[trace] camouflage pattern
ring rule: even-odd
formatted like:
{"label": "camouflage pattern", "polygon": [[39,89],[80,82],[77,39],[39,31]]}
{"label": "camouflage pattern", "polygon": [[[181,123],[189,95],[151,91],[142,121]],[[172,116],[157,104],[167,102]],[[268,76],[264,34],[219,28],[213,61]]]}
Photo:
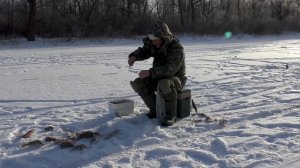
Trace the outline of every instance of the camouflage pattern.
{"label": "camouflage pattern", "polygon": [[166,79],[158,80],[157,80],[149,78],[143,78],[145,79],[140,78],[136,78],[135,80],[130,82],[131,85],[135,92],[139,94],[142,98],[149,96],[149,95],[153,95],[156,90],[157,92],[157,87],[160,91],[159,95],[160,94],[164,99],[164,100],[169,101],[175,100],[177,97],[177,91],[182,89],[183,86],[182,83],[178,77],[174,77]]}
{"label": "camouflage pattern", "polygon": [[166,39],[172,39],[173,37],[173,35],[166,24],[162,22],[158,21],[157,23],[153,25],[149,33],[149,34],[153,34],[154,36]]}
{"label": "camouflage pattern", "polygon": [[173,35],[166,24],[159,22],[154,25],[149,33],[155,36],[160,38],[163,42],[161,47],[157,48],[153,45],[151,40],[147,37],[143,39],[144,47],[140,47],[129,55],[129,57],[134,56],[136,57],[136,61],[140,61],[153,57],[154,59],[152,68],[150,69],[151,73],[151,77],[145,78],[138,78],[130,82],[131,85],[135,92],[137,92],[142,98],[150,111],[147,115],[150,119],[156,117],[156,97],[155,92],[158,91],[158,95],[164,99],[165,103],[165,107],[166,115],[161,125],[169,126],[174,124],[177,112],[177,91],[182,89],[185,84],[187,78],[185,76],[185,57],[183,48],[179,41],[173,37]]}
{"label": "camouflage pattern", "polygon": [[143,39],[143,43],[144,43],[143,47],[140,47],[128,56],[135,56],[137,61],[145,60],[151,57],[154,57],[153,63],[153,67],[150,69],[154,74],[152,77],[157,80],[170,78],[175,76],[180,77],[181,81],[185,83],[184,79],[185,71],[185,56],[184,51],[182,46],[179,42],[173,35],[170,31],[167,25],[161,22],[156,23],[149,32],[149,33],[161,38],[163,42],[162,46],[158,49],[152,44],[151,40],[147,37]]}

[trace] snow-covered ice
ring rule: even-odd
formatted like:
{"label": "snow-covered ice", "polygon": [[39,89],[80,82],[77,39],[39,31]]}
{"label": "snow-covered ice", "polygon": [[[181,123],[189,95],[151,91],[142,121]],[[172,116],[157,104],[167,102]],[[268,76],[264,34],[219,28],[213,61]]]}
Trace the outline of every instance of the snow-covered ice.
{"label": "snow-covered ice", "polygon": [[[28,167],[32,168],[77,167],[228,167],[300,167],[300,87],[299,83],[300,71],[300,33],[275,36],[244,36],[227,39],[220,37],[180,37],[185,49],[188,81],[186,86],[192,90],[192,94],[199,111],[217,119],[227,118],[228,122],[224,128],[217,123],[191,122],[201,117],[193,116],[180,120],[172,127],[160,127],[156,120],[150,120],[142,114],[148,112],[138,95],[130,88],[129,81],[135,79],[140,70],[151,68],[152,59],[138,63],[129,68],[127,64],[127,55],[141,44],[141,40],[132,40],[116,39],[108,42],[98,41],[77,40],[69,42],[39,39],[35,42],[27,42],[20,40],[0,41],[0,168]],[[43,139],[48,136],[65,138],[68,132],[86,131],[91,130],[100,133],[100,138],[94,142],[87,139],[78,141],[88,147],[80,151],[62,149],[57,145]],[[119,98],[127,98],[135,100],[135,115],[118,118],[108,112],[107,102]],[[21,147],[21,145],[32,140],[41,140],[45,145],[38,147]],[[19,137],[31,129],[35,130],[33,137],[26,139]],[[54,126],[53,131],[45,131],[46,126]]]}

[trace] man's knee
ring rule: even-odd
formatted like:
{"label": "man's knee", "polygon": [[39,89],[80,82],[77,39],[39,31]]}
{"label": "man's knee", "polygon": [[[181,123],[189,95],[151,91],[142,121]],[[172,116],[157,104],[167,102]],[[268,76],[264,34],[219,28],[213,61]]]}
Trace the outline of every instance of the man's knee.
{"label": "man's knee", "polygon": [[176,80],[172,78],[168,79],[163,79],[158,82],[158,89],[161,95],[165,101],[173,101],[177,99],[177,92],[178,88],[177,85],[178,85]]}
{"label": "man's knee", "polygon": [[168,79],[163,79],[158,82],[158,87],[159,91],[163,94],[167,94],[171,92],[172,92],[172,82]]}
{"label": "man's knee", "polygon": [[142,97],[149,96],[147,95],[154,94],[154,90],[150,87],[151,85],[151,81],[147,80],[149,79],[136,78],[134,81],[130,81],[131,86],[135,92],[139,94]]}
{"label": "man's knee", "polygon": [[165,94],[172,92],[174,90],[176,90],[177,91],[182,89],[182,85],[180,79],[177,77],[173,77],[168,79],[163,79],[158,82],[158,87],[161,92]]}
{"label": "man's knee", "polygon": [[141,78],[137,78],[133,81],[130,81],[131,86],[136,93],[140,92],[145,86],[146,81]]}

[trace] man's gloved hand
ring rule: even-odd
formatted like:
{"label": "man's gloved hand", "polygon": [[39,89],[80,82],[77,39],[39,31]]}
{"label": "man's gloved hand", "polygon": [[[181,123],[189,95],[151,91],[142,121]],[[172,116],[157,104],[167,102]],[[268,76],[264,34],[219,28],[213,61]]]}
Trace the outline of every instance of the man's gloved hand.
{"label": "man's gloved hand", "polygon": [[151,71],[149,70],[142,70],[141,72],[140,70],[139,77],[142,78],[146,78],[151,76]]}
{"label": "man's gloved hand", "polygon": [[136,61],[136,57],[134,56],[132,56],[128,58],[128,64],[129,66],[133,66],[134,62]]}

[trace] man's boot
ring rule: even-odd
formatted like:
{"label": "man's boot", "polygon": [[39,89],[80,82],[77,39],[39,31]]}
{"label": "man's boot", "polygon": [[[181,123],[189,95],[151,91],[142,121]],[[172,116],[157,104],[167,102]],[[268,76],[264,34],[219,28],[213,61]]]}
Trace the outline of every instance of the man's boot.
{"label": "man's boot", "polygon": [[143,79],[139,78],[138,78],[134,80],[136,81],[130,81],[130,83],[134,91],[140,95],[146,105],[150,110],[150,112],[146,114],[150,119],[155,118],[156,118],[156,95],[154,93],[150,92],[146,89],[145,90],[144,86],[147,85],[147,81]]}
{"label": "man's boot", "polygon": [[156,118],[156,96],[155,94],[152,94],[142,97],[143,100],[146,105],[150,110],[150,112],[146,114],[150,119],[155,118]]}
{"label": "man's boot", "polygon": [[161,124],[163,126],[170,126],[174,125],[175,121],[176,123],[177,107],[177,100],[169,102],[165,102],[165,109],[166,115],[164,119]]}

